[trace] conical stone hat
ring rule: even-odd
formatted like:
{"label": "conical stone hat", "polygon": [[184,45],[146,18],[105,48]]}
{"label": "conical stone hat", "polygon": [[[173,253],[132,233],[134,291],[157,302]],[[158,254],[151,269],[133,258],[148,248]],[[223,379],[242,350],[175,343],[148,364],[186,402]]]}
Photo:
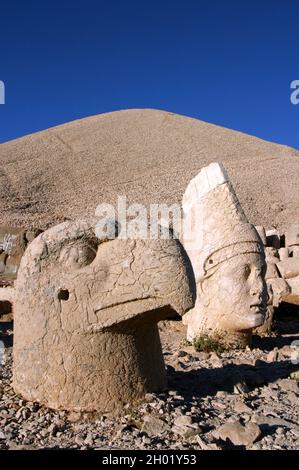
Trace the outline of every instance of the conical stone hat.
{"label": "conical stone hat", "polygon": [[252,253],[264,253],[263,244],[254,226],[248,222],[247,218],[239,202],[225,169],[221,163],[213,163],[202,169],[190,182],[184,194],[182,203],[184,219],[183,242],[193,266],[195,277],[197,283],[207,277],[211,271],[221,263],[241,254]]}

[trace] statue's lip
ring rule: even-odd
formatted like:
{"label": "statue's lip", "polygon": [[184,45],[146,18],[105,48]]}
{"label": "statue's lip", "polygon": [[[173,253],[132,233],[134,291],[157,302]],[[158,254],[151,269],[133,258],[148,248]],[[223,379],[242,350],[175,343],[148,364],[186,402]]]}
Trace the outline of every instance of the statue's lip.
{"label": "statue's lip", "polygon": [[258,312],[252,317],[254,320],[254,325],[252,326],[257,327],[263,325],[265,318],[265,314],[261,313],[262,312]]}
{"label": "statue's lip", "polygon": [[250,308],[255,307],[261,307],[262,309],[263,305],[262,302],[255,302],[257,303],[250,304]]}
{"label": "statue's lip", "polygon": [[256,304],[251,304],[250,307],[251,312],[257,316],[261,316],[264,317],[265,315],[265,308],[263,304],[261,303],[254,303]]}

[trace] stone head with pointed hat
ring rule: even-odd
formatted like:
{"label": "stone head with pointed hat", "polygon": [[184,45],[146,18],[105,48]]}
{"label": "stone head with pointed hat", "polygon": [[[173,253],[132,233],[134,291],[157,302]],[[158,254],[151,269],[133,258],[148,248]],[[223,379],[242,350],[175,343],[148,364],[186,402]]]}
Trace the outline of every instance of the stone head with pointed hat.
{"label": "stone head with pointed hat", "polygon": [[217,335],[227,347],[244,347],[250,343],[252,328],[263,324],[265,312],[266,298],[266,285],[264,280],[265,264],[264,248],[261,240],[253,225],[248,222],[223,166],[218,163],[212,163],[191,180],[183,197],[184,227],[183,243],[191,261],[193,267],[197,288],[197,295],[195,307],[187,315],[184,322],[188,324],[187,339],[193,340],[204,334],[212,336]]}

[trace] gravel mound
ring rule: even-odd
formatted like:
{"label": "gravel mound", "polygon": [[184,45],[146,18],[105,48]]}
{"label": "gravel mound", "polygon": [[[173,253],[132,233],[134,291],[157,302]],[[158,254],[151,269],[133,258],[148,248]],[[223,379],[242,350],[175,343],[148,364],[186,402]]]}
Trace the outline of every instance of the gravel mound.
{"label": "gravel mound", "polygon": [[251,221],[269,228],[273,226],[283,230],[292,222],[299,220],[299,187],[296,180],[299,170],[299,152],[291,148],[275,144],[238,132],[190,118],[163,111],[147,109],[133,109],[104,114],[75,121],[9,142],[0,145],[0,224],[35,226],[45,228],[58,222],[80,216],[93,215],[97,205],[102,202],[115,203],[118,195],[126,195],[129,203],[138,202],[145,204],[164,202],[169,204],[179,202],[189,181],[204,166],[213,161],[222,161],[227,169],[244,208]]}

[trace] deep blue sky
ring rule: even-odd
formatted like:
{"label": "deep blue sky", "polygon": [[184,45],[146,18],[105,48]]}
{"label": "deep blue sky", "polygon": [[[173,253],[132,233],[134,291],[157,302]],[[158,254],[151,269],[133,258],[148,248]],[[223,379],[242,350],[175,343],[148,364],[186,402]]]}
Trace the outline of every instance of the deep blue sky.
{"label": "deep blue sky", "polygon": [[0,5],[0,79],[6,84],[6,105],[0,105],[0,142],[78,118],[124,108],[146,107],[163,109],[194,117],[299,148],[299,105],[295,106],[290,103],[290,82],[299,78],[299,0],[106,0],[50,0],[1,0]]}

